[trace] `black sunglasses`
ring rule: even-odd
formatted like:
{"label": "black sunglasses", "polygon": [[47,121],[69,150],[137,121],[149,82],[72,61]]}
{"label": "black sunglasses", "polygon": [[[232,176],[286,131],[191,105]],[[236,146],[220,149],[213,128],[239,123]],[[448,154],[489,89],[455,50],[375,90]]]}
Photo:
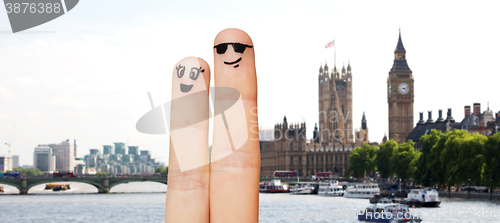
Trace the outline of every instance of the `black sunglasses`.
{"label": "black sunglasses", "polygon": [[239,43],[221,43],[221,44],[214,46],[218,54],[224,54],[226,51],[228,47],[228,45],[232,45],[235,52],[238,53],[243,53],[247,47],[250,48],[254,47],[252,46],[251,46]]}

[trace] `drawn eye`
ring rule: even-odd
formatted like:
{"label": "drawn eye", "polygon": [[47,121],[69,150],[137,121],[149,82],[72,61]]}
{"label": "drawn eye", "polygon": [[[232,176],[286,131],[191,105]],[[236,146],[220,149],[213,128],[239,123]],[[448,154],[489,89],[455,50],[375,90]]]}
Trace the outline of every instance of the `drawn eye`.
{"label": "drawn eye", "polygon": [[189,76],[192,80],[196,80],[198,77],[201,71],[201,67],[199,68],[193,67],[190,72]]}
{"label": "drawn eye", "polygon": [[176,67],[177,75],[178,78],[182,78],[184,74],[185,68],[185,66],[180,65]]}

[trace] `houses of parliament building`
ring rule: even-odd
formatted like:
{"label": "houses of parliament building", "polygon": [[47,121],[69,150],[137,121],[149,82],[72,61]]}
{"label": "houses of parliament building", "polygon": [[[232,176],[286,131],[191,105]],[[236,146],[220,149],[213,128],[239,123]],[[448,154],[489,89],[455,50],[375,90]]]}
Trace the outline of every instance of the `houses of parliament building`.
{"label": "houses of parliament building", "polygon": [[[349,154],[355,148],[367,143],[378,146],[378,143],[370,143],[368,139],[368,129],[365,114],[361,117],[361,128],[354,133],[353,118],[353,89],[352,85],[353,79],[352,69],[349,61],[347,67],[343,66],[340,72],[335,65],[331,71],[327,64],[319,67],[318,82],[318,114],[319,126],[315,125],[312,139],[306,140],[306,126],[304,122],[296,124],[289,124],[285,116],[282,123],[274,125],[274,139],[270,141],[260,141],[261,163],[261,177],[269,177],[273,176],[274,171],[281,170],[296,171],[299,177],[311,176],[318,172],[325,172],[332,171],[335,175],[344,176],[346,170],[349,166]],[[406,52],[403,46],[400,34],[396,49],[394,63],[387,78],[388,88],[389,122],[389,136],[400,143],[406,139],[413,126],[413,78],[405,57]]]}
{"label": "houses of parliament building", "polygon": [[300,177],[313,175],[317,172],[324,172],[331,171],[341,176],[348,167],[349,154],[352,149],[361,146],[365,143],[368,143],[368,131],[366,118],[364,114],[361,120],[361,130],[354,134],[352,120],[352,76],[350,63],[339,72],[335,66],[330,73],[327,63],[320,67],[318,76],[319,92],[319,127],[316,125],[313,132],[313,139],[308,141],[306,137],[306,127],[305,123],[295,124],[289,124],[285,116],[282,123],[274,125],[274,141],[260,141],[261,153],[261,177],[272,176],[275,170],[285,170],[296,171]]}

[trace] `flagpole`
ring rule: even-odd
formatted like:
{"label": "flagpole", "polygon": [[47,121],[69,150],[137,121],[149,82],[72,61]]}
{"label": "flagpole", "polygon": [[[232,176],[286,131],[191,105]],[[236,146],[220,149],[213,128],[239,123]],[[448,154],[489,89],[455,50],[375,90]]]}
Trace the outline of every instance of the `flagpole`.
{"label": "flagpole", "polygon": [[334,69],[336,66],[336,45],[335,36],[334,39]]}

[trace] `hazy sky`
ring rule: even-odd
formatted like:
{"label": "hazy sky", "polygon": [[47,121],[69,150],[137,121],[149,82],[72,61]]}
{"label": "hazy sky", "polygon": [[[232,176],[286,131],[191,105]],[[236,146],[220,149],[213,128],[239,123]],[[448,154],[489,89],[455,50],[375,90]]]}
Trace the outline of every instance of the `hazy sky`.
{"label": "hazy sky", "polygon": [[168,135],[145,135],[135,130],[136,121],[151,108],[146,92],[151,92],[155,105],[162,104],[170,100],[172,70],[175,63],[186,56],[197,56],[203,58],[213,67],[213,40],[219,31],[232,27],[243,29],[253,38],[258,80],[259,120],[262,128],[271,128],[286,115],[290,123],[306,121],[308,138],[312,137],[313,128],[318,119],[318,69],[325,61],[333,68],[334,48],[325,49],[324,45],[336,38],[336,62],[339,69],[350,60],[353,76],[353,121],[355,129],[360,127],[362,112],[366,112],[371,141],[379,142],[388,131],[388,122],[386,80],[392,64],[400,26],[409,65],[413,72],[415,85],[414,122],[418,122],[418,111],[433,110],[433,118],[437,119],[437,110],[451,108],[455,119],[460,121],[464,117],[463,106],[479,102],[485,110],[488,101],[493,112],[500,110],[497,92],[500,55],[499,3],[495,1],[355,1],[246,1],[239,2],[231,1],[111,1],[83,0],[69,13],[51,22],[17,34],[12,34],[5,8],[0,8],[0,154],[8,154],[4,142],[12,139],[12,154],[19,154],[21,164],[32,164],[33,149],[39,144],[57,143],[67,139],[77,139],[79,157],[89,153],[90,148],[102,149],[102,145],[123,142],[149,150],[161,161],[168,163]]}

